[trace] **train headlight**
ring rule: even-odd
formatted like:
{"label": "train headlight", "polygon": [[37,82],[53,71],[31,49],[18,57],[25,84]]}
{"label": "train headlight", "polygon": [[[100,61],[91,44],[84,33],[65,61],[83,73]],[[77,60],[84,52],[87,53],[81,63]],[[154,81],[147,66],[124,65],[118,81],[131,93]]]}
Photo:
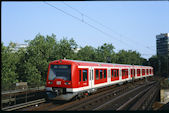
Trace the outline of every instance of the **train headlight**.
{"label": "train headlight", "polygon": [[65,81],[65,85],[70,85],[72,83],[66,82]]}
{"label": "train headlight", "polygon": [[53,84],[53,82],[52,81],[48,81],[48,84]]}

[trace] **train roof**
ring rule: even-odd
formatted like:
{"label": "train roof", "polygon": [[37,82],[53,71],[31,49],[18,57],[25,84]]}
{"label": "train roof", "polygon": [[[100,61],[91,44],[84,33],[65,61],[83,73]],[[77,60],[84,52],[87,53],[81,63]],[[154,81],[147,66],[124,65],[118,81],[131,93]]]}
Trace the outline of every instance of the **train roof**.
{"label": "train roof", "polygon": [[65,59],[62,59],[58,60],[52,61],[52,63],[60,62],[67,63],[74,63],[79,66],[100,66],[113,67],[111,66],[116,67],[132,67],[133,66],[137,68],[137,67],[144,68],[153,68],[151,66],[147,66],[137,65],[121,64],[111,63],[100,62],[86,61],[75,60]]}

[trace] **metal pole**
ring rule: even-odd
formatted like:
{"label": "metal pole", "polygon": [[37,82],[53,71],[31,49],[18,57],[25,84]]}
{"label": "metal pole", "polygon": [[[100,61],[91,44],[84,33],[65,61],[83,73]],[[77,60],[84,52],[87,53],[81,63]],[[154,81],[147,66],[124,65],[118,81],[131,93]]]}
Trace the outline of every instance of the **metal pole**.
{"label": "metal pole", "polygon": [[[13,104],[16,104],[16,92],[15,95],[15,103]],[[15,87],[15,92],[17,89],[16,88],[16,84]]]}
{"label": "metal pole", "polygon": [[27,90],[29,89],[26,89],[26,97],[25,101],[27,102]]}

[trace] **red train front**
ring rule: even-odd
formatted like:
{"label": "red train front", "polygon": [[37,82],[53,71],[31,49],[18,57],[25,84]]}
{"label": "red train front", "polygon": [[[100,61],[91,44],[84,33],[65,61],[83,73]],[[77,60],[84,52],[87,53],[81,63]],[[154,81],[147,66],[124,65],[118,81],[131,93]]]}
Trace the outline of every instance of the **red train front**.
{"label": "red train front", "polygon": [[[76,86],[75,81],[77,80],[73,78],[73,74],[75,74],[74,72],[76,68],[76,64],[75,66],[72,62],[68,61],[60,60],[56,60],[58,61],[54,61],[49,64],[48,71],[47,79],[46,83],[46,87],[47,95],[49,99],[59,99],[59,100],[63,98],[64,98],[64,101],[66,97],[69,101],[69,98],[72,98],[73,95],[69,96],[69,92],[70,93],[72,92],[68,89],[71,89]],[[65,95],[65,96],[62,95],[66,94]],[[75,82],[72,82],[73,81]]]}

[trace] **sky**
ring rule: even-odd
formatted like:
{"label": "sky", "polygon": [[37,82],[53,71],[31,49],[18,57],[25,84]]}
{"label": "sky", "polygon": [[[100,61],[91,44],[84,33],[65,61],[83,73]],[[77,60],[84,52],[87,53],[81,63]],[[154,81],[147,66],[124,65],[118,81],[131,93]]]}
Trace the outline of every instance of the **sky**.
{"label": "sky", "polygon": [[[130,1],[77,1],[65,2],[61,1],[49,2],[40,2],[42,1],[34,2],[7,2],[2,2],[1,19],[1,41],[6,46],[11,42],[23,44],[25,40],[33,40],[38,33],[45,36],[55,34],[56,36],[56,40],[58,41],[64,37],[68,39],[73,38],[79,46],[83,47],[87,45],[91,46],[96,48],[106,43],[112,44],[115,48],[115,53],[122,49],[127,50],[135,50],[141,54],[141,56],[147,59],[156,54],[156,35],[163,33],[169,33],[169,1],[136,1],[138,2]],[[47,5],[50,4],[55,7]]]}

